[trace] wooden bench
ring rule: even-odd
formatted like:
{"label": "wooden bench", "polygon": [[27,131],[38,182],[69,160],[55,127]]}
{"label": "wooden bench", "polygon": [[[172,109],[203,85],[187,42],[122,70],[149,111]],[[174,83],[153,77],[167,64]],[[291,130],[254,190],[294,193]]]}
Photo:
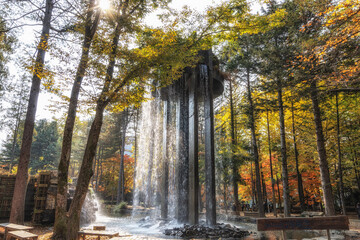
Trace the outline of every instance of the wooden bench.
{"label": "wooden bench", "polygon": [[324,216],[324,213],[322,212],[317,212],[305,211],[303,212],[302,212],[300,216],[303,217],[317,217]]}
{"label": "wooden bench", "polygon": [[3,228],[4,230],[4,239],[8,239],[6,238],[8,233],[8,232],[13,231],[21,231],[32,230],[33,228],[33,227],[16,224],[10,223],[2,223],[1,225],[0,223],[0,228]]}
{"label": "wooden bench", "polygon": [[259,217],[259,212],[249,212],[245,211],[247,212],[244,211],[244,216],[249,217]]}
{"label": "wooden bench", "polygon": [[97,226],[93,226],[93,230],[106,230],[106,226],[102,225],[95,225]]}
{"label": "wooden bench", "polygon": [[78,239],[81,240],[79,239],[85,240],[87,236],[95,236],[99,240],[102,238],[109,239],[119,236],[119,234],[120,233],[111,231],[93,230],[82,230],[78,232]]}
{"label": "wooden bench", "polygon": [[316,217],[306,218],[302,217],[280,218],[261,218],[257,219],[257,231],[282,231],[283,239],[287,240],[285,230],[326,230],[328,239],[330,240],[330,234],[329,229],[344,230],[349,230],[349,220],[347,216],[333,216],[331,217]]}
{"label": "wooden bench", "polygon": [[13,239],[26,240],[36,240],[38,239],[38,235],[29,232],[23,231],[19,230],[21,231],[12,231],[8,232],[6,239],[7,240]]}
{"label": "wooden bench", "polygon": [[133,235],[123,235],[121,236],[112,238],[109,240],[123,240],[125,236],[126,237],[130,237]]}

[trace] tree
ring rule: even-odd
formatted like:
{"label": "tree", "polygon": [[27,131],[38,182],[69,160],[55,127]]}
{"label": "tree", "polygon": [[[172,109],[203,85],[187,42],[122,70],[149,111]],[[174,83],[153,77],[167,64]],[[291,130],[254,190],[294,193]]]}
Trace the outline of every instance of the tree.
{"label": "tree", "polygon": [[232,171],[233,177],[232,182],[233,186],[234,198],[234,202],[237,210],[239,207],[238,186],[239,177],[238,176],[238,168],[236,158],[236,138],[235,133],[236,135],[235,117],[234,106],[233,91],[232,82],[230,80],[230,106],[231,126],[231,139],[232,159]]}
{"label": "tree", "polygon": [[17,173],[13,198],[11,206],[10,222],[15,223],[23,223],[24,217],[25,198],[28,178],[28,169],[34,125],[38,97],[40,90],[40,85],[44,72],[44,67],[45,55],[47,48],[49,36],[52,11],[54,3],[53,0],[46,0],[45,12],[43,20],[43,26],[41,36],[37,48],[37,55],[35,63],[33,67],[33,73],[32,84],[29,98],[27,111],[25,120],[23,136]]}
{"label": "tree", "polygon": [[299,155],[297,145],[296,132],[295,123],[294,108],[294,104],[292,99],[291,102],[291,109],[292,127],[293,141],[294,153],[295,159],[296,171],[298,187],[298,192],[301,209],[303,211],[305,211],[305,205],[303,188],[302,177],[299,168]]}
{"label": "tree", "polygon": [[57,164],[60,153],[60,149],[58,143],[59,135],[57,127],[57,121],[48,122],[45,118],[36,122],[35,127],[35,131],[34,138],[31,150],[31,159],[30,166],[32,171],[30,172],[35,173],[39,170],[49,169],[51,170],[56,169]]}
{"label": "tree", "polygon": [[58,168],[58,184],[56,202],[56,212],[53,239],[66,239],[67,227],[67,219],[66,215],[67,197],[68,172],[70,159],[72,139],[76,115],[79,94],[83,78],[88,64],[90,48],[100,20],[101,11],[96,4],[95,0],[90,0],[85,13],[84,28],[84,37],[81,56],[77,70],[71,93],[67,116],[64,129],[60,160]]}
{"label": "tree", "polygon": [[[310,42],[308,38],[311,37],[315,38],[319,36],[320,32],[319,31],[321,17],[312,12],[311,17],[305,20],[305,26],[302,30],[303,34],[300,38],[307,44],[303,44],[304,48],[299,48],[299,54],[297,64],[294,64],[297,70],[294,75],[298,80],[307,82],[309,86],[308,90],[310,93],[310,98],[312,102],[312,106],[314,122],[316,132],[317,148],[319,161],[321,181],[325,206],[325,213],[330,216],[335,214],[334,199],[332,191],[330,175],[327,157],[326,144],[322,121],[322,114],[320,104],[318,84],[323,76],[321,76],[321,72],[326,72],[324,62],[318,61],[321,55],[314,55],[313,49],[313,43]],[[320,2],[320,5],[317,9],[319,11],[327,7],[328,1]]]}
{"label": "tree", "polygon": [[235,47],[238,52],[233,58],[229,60],[228,67],[230,69],[237,72],[244,72],[243,78],[246,84],[246,91],[247,105],[246,109],[248,118],[248,126],[251,132],[252,152],[253,160],[254,158],[256,179],[255,178],[257,197],[257,207],[258,207],[260,216],[265,217],[263,195],[261,185],[261,179],[259,159],[259,154],[256,133],[256,127],[255,123],[256,115],[256,107],[254,103],[252,94],[253,92],[251,84],[251,74],[256,73],[257,69],[258,62],[254,57],[257,45],[256,38],[249,35],[244,35],[241,37],[239,37]]}
{"label": "tree", "polygon": [[[1,98],[8,84],[7,81],[8,74],[8,69],[6,65],[8,63],[10,54],[13,53],[13,49],[15,42],[16,44],[16,39],[14,35],[10,33],[8,27],[9,23],[6,19],[6,18],[8,14],[9,6],[6,3],[0,11],[0,96]],[[0,111],[2,110],[0,107]]]}
{"label": "tree", "polygon": [[340,127],[339,105],[338,98],[338,93],[336,93],[336,104],[337,128],[337,136],[338,156],[338,164],[339,178],[340,196],[342,212],[343,215],[346,215],[346,210],[344,192],[343,172],[342,164],[342,160],[341,145],[340,140],[341,136]]}
{"label": "tree", "polygon": [[118,204],[123,201],[124,201],[125,187],[125,176],[124,167],[125,169],[124,162],[125,149],[126,141],[126,132],[129,122],[129,109],[125,109],[122,113],[121,120],[122,120],[119,125],[122,125],[122,130],[120,135],[121,137],[121,146],[119,146],[120,150],[120,158],[121,156],[120,164],[119,177],[118,184],[117,203]]}
{"label": "tree", "polygon": [[22,134],[21,130],[23,129],[24,118],[26,113],[26,104],[29,90],[28,83],[26,80],[26,76],[22,76],[21,80],[15,82],[9,86],[9,90],[11,90],[11,94],[8,95],[10,106],[6,110],[5,120],[3,120],[4,128],[7,128],[8,132],[8,135],[4,150],[2,154],[4,157],[4,162],[8,162],[9,172],[15,164],[20,155],[20,147]]}
{"label": "tree", "polygon": [[[110,36],[110,44],[102,45],[106,49],[105,53],[108,54],[108,65],[104,69],[106,73],[103,82],[102,88],[96,99],[95,115],[90,128],[74,197],[67,214],[62,214],[61,227],[53,234],[64,236],[68,239],[72,239],[76,237],[79,226],[79,222],[80,210],[84,202],[90,180],[93,174],[92,167],[95,154],[103,121],[104,112],[107,106],[111,103],[119,102],[119,109],[141,101],[144,92],[143,88],[147,80],[151,78],[158,79],[160,85],[166,85],[171,79],[176,79],[180,76],[182,69],[195,61],[196,55],[192,49],[197,46],[198,38],[194,38],[184,39],[179,37],[177,32],[171,29],[167,33],[158,29],[145,29],[140,36],[138,44],[140,48],[133,48],[133,46],[125,45],[119,48],[119,40],[120,36],[125,39],[135,32],[141,30],[138,25],[140,19],[148,12],[150,7],[162,3],[157,1],[153,2],[142,1],[128,2],[126,1],[116,6],[117,12],[114,11],[114,16],[110,23],[115,25],[114,31]],[[119,72],[114,72],[115,64],[118,60],[119,66]],[[98,54],[105,54],[99,50]],[[118,74],[115,79],[114,73]],[[101,70],[101,64],[98,64]],[[98,42],[101,46],[102,42]],[[64,163],[62,166],[66,167]]]}

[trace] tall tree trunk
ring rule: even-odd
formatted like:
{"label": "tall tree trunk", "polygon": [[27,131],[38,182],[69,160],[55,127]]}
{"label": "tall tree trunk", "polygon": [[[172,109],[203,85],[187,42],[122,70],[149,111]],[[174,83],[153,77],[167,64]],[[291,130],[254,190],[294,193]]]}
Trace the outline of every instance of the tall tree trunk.
{"label": "tall tree trunk", "polygon": [[301,208],[301,211],[305,211],[304,190],[303,192],[303,189],[302,176],[299,170],[299,162],[298,157],[299,155],[297,147],[296,134],[295,126],[294,107],[293,101],[291,99],[291,103],[292,121],[292,128],[293,140],[295,159],[296,168],[297,178],[299,199]]}
{"label": "tall tree trunk", "polygon": [[352,149],[353,157],[351,159],[353,164],[355,176],[356,178],[358,189],[359,191],[360,189],[360,176],[359,172],[357,168],[357,154],[354,144],[352,144],[352,148],[350,149]]}
{"label": "tall tree trunk", "polygon": [[18,111],[16,116],[16,120],[15,127],[13,135],[13,139],[11,151],[11,156],[9,170],[11,172],[13,166],[15,161],[15,148],[17,140],[19,128],[20,128],[21,114],[21,102],[19,105]]}
{"label": "tall tree trunk", "polygon": [[235,122],[234,116],[233,95],[232,83],[230,80],[230,106],[231,126],[231,140],[232,160],[232,174],[233,172],[232,180],[234,196],[234,202],[237,210],[239,209],[239,205],[238,188],[238,179],[239,179],[238,175],[238,171],[236,157],[236,149]]}
{"label": "tall tree trunk", "polygon": [[317,142],[317,147],[319,158],[320,173],[325,207],[325,213],[327,216],[331,216],[335,215],[334,203],[332,190],[329,170],[325,145],[325,139],[323,133],[322,121],[321,116],[321,112],[319,104],[319,100],[318,93],[317,84],[315,80],[313,80],[310,85],[310,92],[312,103],[313,108],[314,120],[316,130]]}
{"label": "tall tree trunk", "polygon": [[33,68],[34,73],[32,79],[32,83],[25,122],[19,161],[14,190],[13,197],[11,205],[10,222],[15,223],[22,224],[24,220],[25,201],[28,177],[28,164],[29,166],[31,148],[37,104],[40,89],[41,77],[43,75],[45,55],[48,45],[49,33],[53,7],[54,3],[53,0],[46,0],[45,14],[44,15],[42,33],[37,48],[37,54],[34,69]]}
{"label": "tall tree trunk", "polygon": [[278,104],[279,112],[280,130],[281,148],[282,170],[283,191],[284,211],[284,215],[285,217],[289,217],[291,216],[290,209],[290,200],[289,191],[288,174],[287,163],[286,142],[285,122],[284,117],[284,111],[282,95],[282,84],[281,79],[277,79],[277,84],[278,90],[277,88],[278,96]]}
{"label": "tall tree trunk", "polygon": [[118,181],[117,198],[117,204],[118,204],[123,201],[124,201],[125,185],[124,166],[124,157],[125,151],[126,133],[128,122],[128,109],[125,109],[122,114],[122,126],[121,139],[121,143],[120,154],[121,152],[120,166],[119,177]]}
{"label": "tall tree trunk", "polygon": [[[79,228],[81,208],[85,199],[91,177],[94,172],[90,171],[97,144],[101,130],[102,122],[103,124],[103,114],[106,107],[113,99],[115,93],[121,89],[126,84],[125,80],[117,86],[116,90],[110,95],[110,88],[112,83],[118,45],[120,33],[123,25],[121,24],[122,18],[118,15],[117,23],[112,41],[110,57],[109,58],[109,62],[106,73],[105,80],[102,91],[97,102],[95,117],[90,129],[82,163],[76,188],[75,194],[68,213],[67,226],[68,231],[66,240],[76,239]],[[119,6],[124,10],[127,6],[128,1],[125,1],[123,6]]]}
{"label": "tall tree trunk", "polygon": [[269,121],[269,116],[268,109],[266,110],[267,116],[267,130],[268,140],[269,154],[270,168],[271,178],[272,192],[272,196],[273,208],[275,217],[277,217],[276,201],[275,192],[275,181],[273,175],[273,168],[272,159],[271,142],[270,130]]}
{"label": "tall tree trunk", "polygon": [[346,215],[346,210],[344,192],[343,176],[342,167],[342,162],[341,145],[340,140],[341,136],[340,129],[340,118],[339,111],[338,96],[338,92],[336,92],[336,105],[337,123],[337,136],[338,154],[338,166],[339,178],[340,196],[342,210],[342,214],[345,215]]}
{"label": "tall tree trunk", "polygon": [[103,182],[102,180],[103,166],[103,160],[104,162],[103,158],[104,154],[103,151],[104,153],[104,147],[103,145],[99,147],[102,147],[100,148],[101,150],[99,154],[100,154],[99,161],[99,174],[97,187],[97,191],[99,191],[99,185],[100,187]]}
{"label": "tall tree trunk", "polygon": [[255,193],[256,192],[255,187],[254,179],[253,166],[252,161],[250,166],[251,178],[251,191],[252,203],[254,204],[256,202],[256,198]]}
{"label": "tall tree trunk", "polygon": [[133,185],[133,195],[135,194],[136,184],[136,178],[137,160],[137,133],[138,125],[139,115],[139,111],[140,110],[136,109],[136,113],[135,115],[136,117],[134,123],[134,168]]}
{"label": "tall tree trunk", "polygon": [[56,209],[53,239],[66,239],[67,227],[66,222],[67,218],[66,215],[67,199],[68,177],[68,173],[70,160],[72,139],[75,122],[79,94],[83,78],[88,64],[90,48],[94,35],[95,35],[100,18],[100,10],[96,10],[95,0],[91,0],[89,4],[88,10],[85,22],[85,31],[81,57],[77,70],[71,93],[67,116],[64,129],[61,154],[58,169],[58,182],[56,204]]}
{"label": "tall tree trunk", "polygon": [[252,143],[253,153],[255,168],[256,181],[255,183],[256,187],[257,199],[257,205],[260,217],[264,217],[265,215],[263,201],[263,196],[261,188],[260,168],[258,150],[257,142],[256,137],[254,109],[253,101],[252,96],[252,92],[250,82],[250,71],[248,68],[246,73],[247,87],[247,96],[249,104],[249,121],[251,132]]}
{"label": "tall tree trunk", "polygon": [[97,156],[96,172],[96,181],[95,188],[96,192],[98,192],[99,180],[100,163],[101,157],[101,150],[102,146],[100,145],[99,144]]}
{"label": "tall tree trunk", "polygon": [[278,197],[278,201],[280,212],[282,208],[281,203],[282,203],[281,200],[280,186],[279,181],[280,181],[277,177],[276,180],[277,185]]}
{"label": "tall tree trunk", "polygon": [[349,144],[350,142],[351,147],[350,147],[352,155],[351,159],[352,161],[354,171],[357,184],[358,188],[359,191],[360,189],[360,175],[358,170],[357,157],[357,148],[352,140],[349,136],[347,136],[348,140]]}
{"label": "tall tree trunk", "polygon": [[93,161],[96,151],[98,141],[103,121],[103,113],[107,104],[100,100],[97,105],[95,117],[90,129],[82,163],[80,170],[76,188],[74,196],[69,209],[67,223],[67,235],[66,239],[69,240],[77,239],[77,234],[79,230],[80,226],[80,215],[81,211],[88,189],[91,178],[93,174],[92,167]]}

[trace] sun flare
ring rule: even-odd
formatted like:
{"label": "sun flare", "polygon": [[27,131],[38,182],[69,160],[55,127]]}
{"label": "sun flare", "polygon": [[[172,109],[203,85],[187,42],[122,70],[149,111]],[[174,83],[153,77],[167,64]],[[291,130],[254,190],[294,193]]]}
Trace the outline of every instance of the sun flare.
{"label": "sun flare", "polygon": [[99,6],[102,10],[106,10],[110,9],[110,0],[99,0]]}

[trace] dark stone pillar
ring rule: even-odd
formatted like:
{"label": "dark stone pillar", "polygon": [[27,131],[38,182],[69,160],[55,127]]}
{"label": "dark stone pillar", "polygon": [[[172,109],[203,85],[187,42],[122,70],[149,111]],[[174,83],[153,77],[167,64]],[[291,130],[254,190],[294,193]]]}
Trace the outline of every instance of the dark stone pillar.
{"label": "dark stone pillar", "polygon": [[200,80],[203,81],[204,90],[204,106],[205,128],[205,160],[206,182],[206,220],[207,224],[212,226],[216,224],[216,210],[215,175],[215,168],[214,145],[214,125],[213,102],[213,76],[212,55],[211,51],[207,51],[203,54],[205,64],[200,64]]}
{"label": "dark stone pillar", "polygon": [[168,152],[169,146],[169,130],[171,122],[171,105],[169,100],[165,100],[167,101],[164,101],[164,106],[163,127],[163,142],[162,157],[163,165],[162,169],[161,190],[161,218],[166,219],[168,216],[168,201],[169,179],[169,156]]}
{"label": "dark stone pillar", "polygon": [[189,152],[188,148],[189,146],[188,139],[189,141],[189,125],[188,98],[188,94],[186,84],[186,73],[184,73],[183,77],[177,82],[178,92],[176,108],[176,119],[177,127],[176,141],[177,159],[176,170],[177,168],[176,176],[177,196],[177,210],[176,217],[178,221],[183,223],[188,221],[189,211],[188,207],[189,197],[189,160],[188,156]]}
{"label": "dark stone pillar", "polygon": [[198,67],[192,70],[192,74],[189,83],[189,224],[198,224],[199,212],[198,202],[199,196],[199,182],[198,159],[198,108],[197,85],[197,78],[199,69]]}

